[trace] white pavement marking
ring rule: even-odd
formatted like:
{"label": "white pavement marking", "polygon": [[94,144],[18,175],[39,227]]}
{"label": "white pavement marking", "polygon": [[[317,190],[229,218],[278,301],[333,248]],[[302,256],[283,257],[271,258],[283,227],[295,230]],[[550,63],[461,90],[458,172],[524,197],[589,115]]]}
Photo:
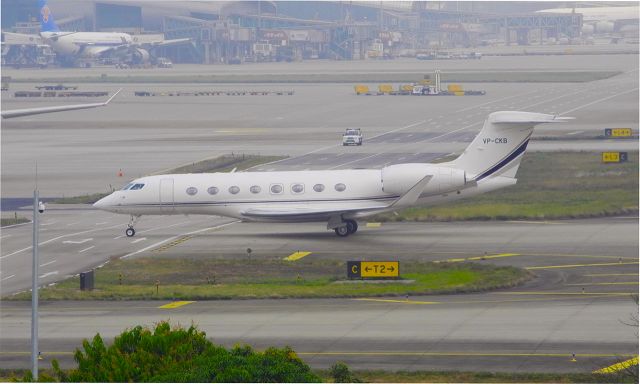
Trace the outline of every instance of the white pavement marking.
{"label": "white pavement marking", "polygon": [[60,272],[58,271],[52,271],[54,272],[49,272],[39,276],[40,279],[44,278],[49,276],[56,275]]}
{"label": "white pavement marking", "polygon": [[96,226],[100,225],[104,225],[109,223],[107,222],[100,222],[95,224]]}
{"label": "white pavement marking", "polygon": [[18,224],[11,225],[2,227],[2,229],[5,229],[22,226],[29,224],[32,224],[32,221],[27,222]]}
{"label": "white pavement marking", "polygon": [[207,231],[221,228],[240,222],[239,220],[234,221],[216,226],[206,228],[177,235],[173,236],[161,241],[155,243],[136,251],[132,252],[121,257],[122,260],[129,257],[159,246],[163,244],[178,238],[185,236]]}
{"label": "white pavement marking", "polygon": [[63,241],[63,244],[82,244],[93,240],[93,238],[87,238],[82,240],[76,241],[71,240]]}
{"label": "white pavement marking", "polygon": [[572,109],[560,113],[560,115],[562,115],[573,112],[580,109],[587,107],[600,102],[623,95],[629,93],[638,91],[638,87],[632,89],[627,91],[614,94],[614,95],[599,99],[586,104],[581,105]]}
{"label": "white pavement marking", "polygon": [[42,223],[39,225],[43,226],[47,226],[57,223],[57,221],[50,221],[52,222]]}
{"label": "white pavement marking", "polygon": [[0,279],[0,281],[4,281],[12,278],[15,277],[15,273],[14,275],[11,275],[4,278]]}
{"label": "white pavement marking", "polygon": [[6,235],[0,236],[0,239],[7,238],[13,236],[10,234],[8,235]]}
{"label": "white pavement marking", "polygon": [[[482,120],[481,122],[477,122],[463,127],[456,130],[451,131],[424,141],[429,142],[430,142],[436,139],[455,133],[469,128],[482,123]],[[327,169],[333,169],[349,164],[367,159],[383,154],[386,154],[390,152],[386,151],[385,152],[381,152],[373,154],[370,155],[362,158],[357,159],[341,164],[335,166]]]}
{"label": "white pavement marking", "polygon": [[[334,144],[329,146],[323,147],[291,158],[287,158],[267,163],[262,164],[258,165],[261,167],[268,165],[276,164],[283,161],[292,159],[299,158],[315,153],[331,148],[338,147],[342,146],[342,144]],[[426,122],[426,120],[421,120],[421,121],[402,127],[373,136],[367,139],[368,140],[374,139],[381,136],[406,129],[408,129]],[[249,171],[254,168],[259,167],[255,166],[247,169],[246,171]]]}
{"label": "white pavement marking", "polygon": [[[190,221],[184,221],[186,222],[181,222],[166,226],[161,226],[139,231],[137,231],[138,234],[145,233],[156,230],[160,229],[169,228],[188,223],[190,223]],[[126,237],[126,235],[121,235],[113,238],[114,240]]]}
{"label": "white pavement marking", "polygon": [[56,262],[56,260],[53,260],[51,261],[40,265],[39,267],[43,267],[47,266]]}
{"label": "white pavement marking", "polygon": [[[115,228],[119,226],[119,224],[113,226],[83,231],[59,236],[39,243],[39,246],[41,246],[60,239],[87,233],[92,232],[100,231],[102,230]],[[4,256],[0,256],[0,260],[19,253],[23,252],[32,248],[31,246],[30,246],[14,252]]]}
{"label": "white pavement marking", "polygon": [[567,133],[566,135],[574,135],[585,132],[581,130],[580,131],[576,131]]}
{"label": "white pavement marking", "polygon": [[82,253],[89,250],[96,247],[94,246],[96,245],[92,246],[91,246],[87,248],[81,250],[77,253]]}
{"label": "white pavement marking", "polygon": [[143,241],[147,239],[146,237],[142,237],[144,238],[140,238],[135,240],[131,242],[133,244]]}

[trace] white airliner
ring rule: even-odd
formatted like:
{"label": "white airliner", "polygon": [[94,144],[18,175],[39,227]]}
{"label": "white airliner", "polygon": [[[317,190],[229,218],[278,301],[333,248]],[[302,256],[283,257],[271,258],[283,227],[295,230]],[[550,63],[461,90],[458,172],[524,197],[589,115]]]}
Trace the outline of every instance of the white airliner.
{"label": "white airliner", "polygon": [[280,222],[327,222],[327,229],[333,229],[337,235],[343,237],[355,233],[358,228],[356,220],[367,216],[417,205],[433,205],[468,197],[516,184],[516,172],[536,124],[560,122],[571,118],[528,112],[502,111],[489,114],[480,133],[458,158],[450,162],[437,164],[413,163],[392,165],[379,169],[308,171],[190,174],[172,174],[144,177],[137,179],[95,203],[94,207],[107,211],[132,215],[126,232],[127,236],[135,236],[134,224],[141,215],[203,214],[231,217],[249,221]]}
{"label": "white airliner", "polygon": [[132,36],[126,33],[108,32],[68,32],[60,31],[54,20],[53,16],[46,0],[39,0],[41,29],[40,36],[44,41],[52,47],[55,52],[74,61],[84,58],[94,58],[112,54],[129,57],[128,61],[139,63],[149,62],[149,48],[179,44],[191,41],[188,39],[177,39],[147,44],[139,44],[135,42]]}
{"label": "white airliner", "polygon": [[122,89],[120,89],[109,98],[109,99],[104,102],[98,103],[92,103],[68,105],[44,107],[32,108],[19,109],[3,111],[0,113],[3,119],[20,117],[41,114],[74,110],[86,109],[100,107],[108,105],[109,103]]}

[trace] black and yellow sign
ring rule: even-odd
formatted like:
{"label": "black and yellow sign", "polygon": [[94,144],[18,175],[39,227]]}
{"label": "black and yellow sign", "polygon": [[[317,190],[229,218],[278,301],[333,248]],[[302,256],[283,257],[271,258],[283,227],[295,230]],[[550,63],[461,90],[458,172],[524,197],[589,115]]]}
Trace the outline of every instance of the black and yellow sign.
{"label": "black and yellow sign", "polygon": [[399,277],[399,261],[348,261],[348,269],[347,273],[349,278],[395,278]]}
{"label": "black and yellow sign", "polygon": [[602,162],[605,163],[617,163],[626,162],[628,159],[628,153],[626,152],[602,152]]}
{"label": "black and yellow sign", "polygon": [[628,137],[632,136],[632,130],[629,128],[608,128],[606,129],[605,130],[605,137]]}

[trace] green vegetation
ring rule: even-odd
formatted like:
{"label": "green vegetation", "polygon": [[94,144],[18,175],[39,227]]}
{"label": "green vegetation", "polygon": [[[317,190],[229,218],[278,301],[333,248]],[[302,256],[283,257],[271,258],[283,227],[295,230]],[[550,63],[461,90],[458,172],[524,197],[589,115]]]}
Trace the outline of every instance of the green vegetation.
{"label": "green vegetation", "polygon": [[[84,339],[82,349],[75,350],[74,359],[78,365],[77,369],[61,370],[56,360],[52,361],[53,377],[42,376],[43,381],[54,380],[62,382],[320,382],[320,378],[311,371],[308,365],[301,360],[291,348],[269,348],[262,352],[255,351],[249,346],[237,346],[229,350],[221,346],[215,345],[208,340],[205,333],[199,330],[193,325],[186,329],[180,326],[172,328],[168,322],[163,321],[157,324],[154,329],[138,326],[125,331],[116,337],[112,345],[106,346],[99,333],[90,341]],[[25,374],[24,381],[31,381],[31,371]]]}
{"label": "green vegetation", "polygon": [[[396,296],[480,291],[514,286],[530,278],[530,272],[513,267],[501,267],[471,263],[429,263],[407,262],[401,265],[402,281],[381,283],[345,282],[346,263],[342,261],[314,260],[290,262],[277,259],[231,260],[171,258],[154,257],[125,260],[116,259],[95,271],[95,289],[91,291],[79,291],[79,276],[39,290],[41,300],[125,299],[130,300],[160,299],[165,300],[241,299],[258,298],[300,298]],[[26,291],[6,298],[12,300],[30,300],[30,292]]]}
{"label": "green vegetation", "polygon": [[229,172],[235,168],[239,171],[245,170],[258,165],[272,162],[286,158],[283,156],[266,156],[237,154],[233,154],[229,155],[225,155],[210,159],[204,160],[165,171],[157,174],[197,173],[224,172]]}
{"label": "green vegetation", "polygon": [[[240,171],[259,165],[287,158],[282,156],[264,156],[239,154],[237,155],[231,154],[201,161],[160,172],[155,174],[197,173],[222,172],[228,172],[236,168]],[[79,196],[59,198],[51,202],[57,204],[92,204],[114,191],[104,193],[97,193]]]}
{"label": "green vegetation", "polygon": [[0,221],[0,226],[3,227],[13,225],[21,224],[30,222],[31,220],[26,218],[17,216],[17,213],[14,217],[6,218],[1,218]]}
{"label": "green vegetation", "polygon": [[629,161],[621,164],[602,164],[599,153],[584,152],[574,153],[549,153],[535,152],[525,154],[518,173],[518,182],[515,186],[482,195],[466,200],[440,206],[411,208],[400,212],[398,216],[391,214],[380,215],[377,219],[384,221],[426,221],[544,219],[582,218],[626,214],[634,214],[638,212],[638,152],[629,153]]}
{"label": "green vegetation", "polygon": [[112,192],[106,193],[97,193],[78,196],[70,197],[64,197],[53,200],[52,203],[57,204],[92,204],[106,196]]}

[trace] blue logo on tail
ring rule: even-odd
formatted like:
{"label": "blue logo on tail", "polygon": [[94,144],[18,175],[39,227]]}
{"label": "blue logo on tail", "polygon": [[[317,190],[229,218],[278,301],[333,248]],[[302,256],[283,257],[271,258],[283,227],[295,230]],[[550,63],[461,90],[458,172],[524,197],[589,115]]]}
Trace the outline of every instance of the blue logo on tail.
{"label": "blue logo on tail", "polygon": [[60,31],[55,22],[52,14],[50,9],[47,4],[47,0],[39,0],[41,29],[41,32],[58,32]]}

